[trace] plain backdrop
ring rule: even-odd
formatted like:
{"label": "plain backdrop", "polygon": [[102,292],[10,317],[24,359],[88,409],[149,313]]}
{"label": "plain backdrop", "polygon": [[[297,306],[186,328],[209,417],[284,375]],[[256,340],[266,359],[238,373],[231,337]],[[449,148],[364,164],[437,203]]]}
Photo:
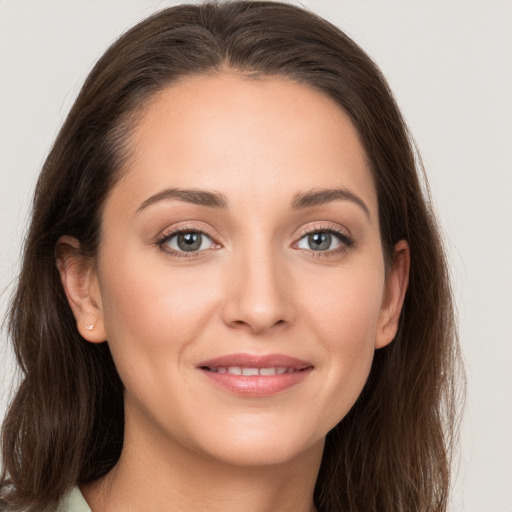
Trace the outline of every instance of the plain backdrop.
{"label": "plain backdrop", "polygon": [[[461,446],[451,508],[453,512],[512,512],[512,2],[508,0],[307,0],[302,3],[347,31],[374,59],[385,73],[422,153],[441,224],[446,236],[459,315],[461,340],[468,380],[467,401],[461,436]],[[137,20],[174,2],[150,0],[0,0],[0,292],[0,315],[4,317],[7,300],[18,269],[20,248],[28,217],[31,195],[38,171],[90,67],[112,41]],[[12,386],[14,362],[3,331],[0,352],[0,419],[3,415]]]}

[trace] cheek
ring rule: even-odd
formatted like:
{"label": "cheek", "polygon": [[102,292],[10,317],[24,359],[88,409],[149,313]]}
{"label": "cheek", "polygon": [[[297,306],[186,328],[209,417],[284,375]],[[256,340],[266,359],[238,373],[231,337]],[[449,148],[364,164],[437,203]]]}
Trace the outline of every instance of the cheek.
{"label": "cheek", "polygon": [[377,328],[382,302],[384,283],[383,272],[375,265],[370,267],[354,268],[348,267],[337,270],[327,275],[320,281],[317,276],[315,286],[309,288],[309,293],[304,289],[303,296],[308,298],[304,308],[309,310],[310,321],[319,329],[325,332],[325,337],[329,345],[350,347],[352,344],[357,351],[363,340],[373,342]]}
{"label": "cheek", "polygon": [[325,373],[324,387],[327,416],[327,421],[331,428],[344,417],[357,399],[364,386],[370,371],[375,349],[375,341],[378,328],[384,281],[383,274],[375,264],[374,267],[360,270],[346,268],[338,271],[325,280],[323,288],[317,279],[314,293],[310,291],[308,301],[303,310],[308,312],[304,322],[314,329],[314,336],[322,342],[320,348],[323,352],[323,361]]}
{"label": "cheek", "polygon": [[120,357],[126,358],[144,354],[151,357],[159,358],[165,353],[183,352],[186,348],[201,332],[211,313],[215,300],[214,276],[201,276],[199,272],[188,273],[171,269],[162,261],[155,265],[150,265],[136,258],[111,265],[105,265],[103,269],[104,280],[102,289],[103,309],[108,340],[113,352],[118,352]]}

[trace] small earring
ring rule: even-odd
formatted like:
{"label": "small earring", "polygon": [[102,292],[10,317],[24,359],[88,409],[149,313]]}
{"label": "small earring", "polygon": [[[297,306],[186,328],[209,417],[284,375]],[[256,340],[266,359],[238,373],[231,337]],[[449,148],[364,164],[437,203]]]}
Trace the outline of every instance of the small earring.
{"label": "small earring", "polygon": [[94,328],[95,327],[94,324],[86,324],[85,327],[87,330],[92,331]]}

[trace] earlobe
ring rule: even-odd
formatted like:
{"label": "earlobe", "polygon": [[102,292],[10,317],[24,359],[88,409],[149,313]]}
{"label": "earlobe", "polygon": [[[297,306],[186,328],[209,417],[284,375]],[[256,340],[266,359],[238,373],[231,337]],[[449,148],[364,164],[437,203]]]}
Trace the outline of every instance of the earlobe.
{"label": "earlobe", "polygon": [[77,324],[77,328],[82,337],[88,341],[98,343],[106,340],[106,334],[103,322],[103,315],[100,291],[93,263],[90,259],[83,257],[80,253],[80,245],[78,239],[68,236],[62,236],[56,244],[56,262],[63,288]]}
{"label": "earlobe", "polygon": [[400,240],[395,246],[394,250],[393,261],[386,280],[384,293],[375,345],[376,349],[384,347],[393,341],[398,329],[400,317],[409,280],[410,258],[410,251],[408,243],[404,240]]}

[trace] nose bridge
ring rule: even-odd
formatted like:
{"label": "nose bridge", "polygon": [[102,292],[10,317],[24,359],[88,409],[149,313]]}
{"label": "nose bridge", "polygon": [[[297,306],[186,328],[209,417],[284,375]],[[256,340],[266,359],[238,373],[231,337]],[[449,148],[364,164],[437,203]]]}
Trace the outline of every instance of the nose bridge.
{"label": "nose bridge", "polygon": [[225,321],[232,326],[248,326],[254,332],[262,332],[276,325],[288,323],[292,320],[292,305],[290,298],[288,276],[285,260],[270,240],[260,236],[246,241],[234,250],[233,267],[228,278],[231,282],[230,292],[225,305]]}

